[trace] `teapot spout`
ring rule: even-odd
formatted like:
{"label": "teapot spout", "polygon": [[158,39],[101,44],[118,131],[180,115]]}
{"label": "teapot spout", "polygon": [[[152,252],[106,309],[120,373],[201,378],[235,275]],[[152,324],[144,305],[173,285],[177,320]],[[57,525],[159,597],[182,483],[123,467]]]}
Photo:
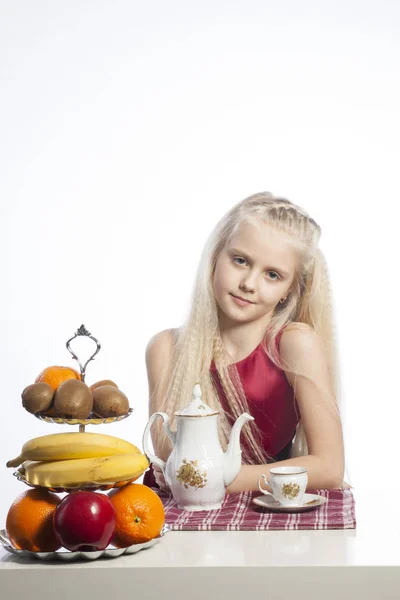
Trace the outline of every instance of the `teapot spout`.
{"label": "teapot spout", "polygon": [[224,479],[225,487],[228,487],[238,475],[241,467],[241,458],[240,435],[243,425],[247,422],[255,419],[247,413],[243,413],[236,421],[233,426],[231,432],[228,447],[224,457]]}

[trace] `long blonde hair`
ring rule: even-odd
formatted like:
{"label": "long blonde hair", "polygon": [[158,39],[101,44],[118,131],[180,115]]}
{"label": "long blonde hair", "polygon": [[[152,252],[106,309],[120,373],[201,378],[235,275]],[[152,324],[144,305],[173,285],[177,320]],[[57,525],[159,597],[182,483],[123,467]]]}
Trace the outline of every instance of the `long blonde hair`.
{"label": "long blonde hair", "polygon": [[[236,366],[229,363],[229,356],[222,343],[218,319],[218,308],[213,291],[213,275],[219,254],[235,233],[242,222],[260,219],[271,226],[294,244],[299,254],[299,264],[285,302],[277,305],[265,333],[262,346],[273,363],[281,369],[289,367],[283,364],[276,346],[276,336],[283,327],[296,323],[311,326],[319,335],[323,343],[328,360],[336,410],[339,411],[338,390],[337,356],[332,315],[331,293],[328,272],[324,257],[318,246],[321,234],[321,228],[303,209],[286,199],[264,192],[250,196],[233,206],[217,224],[206,242],[197,271],[189,310],[184,324],[176,330],[166,390],[158,409],[167,413],[174,428],[174,412],[184,407],[190,401],[194,384],[200,383],[204,399],[211,407],[221,411],[219,418],[219,433],[222,446],[226,449],[231,427],[222,406],[209,368],[213,359],[232,414],[235,418],[248,409],[247,401]],[[250,464],[269,462],[271,458],[260,443],[260,433],[254,421],[241,430],[246,442],[243,446],[243,462]],[[300,419],[290,456],[299,456],[309,454],[303,427]],[[168,456],[172,448],[170,441],[160,428],[153,444],[158,456]],[[301,374],[292,370],[296,376]]]}

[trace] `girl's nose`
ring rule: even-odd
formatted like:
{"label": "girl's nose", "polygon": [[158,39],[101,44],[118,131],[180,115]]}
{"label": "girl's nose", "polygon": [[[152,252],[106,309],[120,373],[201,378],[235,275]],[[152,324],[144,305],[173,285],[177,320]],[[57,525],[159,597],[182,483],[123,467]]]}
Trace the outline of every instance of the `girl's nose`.
{"label": "girl's nose", "polygon": [[245,292],[254,292],[255,287],[254,280],[250,277],[249,277],[239,285],[240,289]]}

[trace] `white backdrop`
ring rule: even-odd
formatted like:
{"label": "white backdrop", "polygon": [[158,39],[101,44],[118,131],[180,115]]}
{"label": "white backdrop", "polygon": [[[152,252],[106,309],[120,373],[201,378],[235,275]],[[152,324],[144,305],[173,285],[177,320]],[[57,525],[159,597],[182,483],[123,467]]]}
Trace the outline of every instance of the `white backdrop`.
{"label": "white backdrop", "polygon": [[149,338],[160,329],[178,326],[186,313],[194,276],[204,242],[215,223],[233,204],[256,191],[269,190],[304,206],[323,229],[321,244],[330,268],[339,341],[348,478],[355,487],[370,487],[375,473],[395,465],[394,449],[399,413],[396,381],[399,326],[393,316],[397,285],[396,267],[399,141],[400,5],[387,1],[214,1],[192,2],[172,0],[147,3],[125,0],[104,1],[0,1],[1,92],[1,252],[2,262],[1,337],[0,529],[13,498],[26,489],[4,465],[30,437],[71,429],[42,423],[22,409],[20,395],[44,367],[54,364],[75,365],[64,345],[82,323],[102,342],[102,351],[88,367],[87,383],[111,377],[128,396],[135,414],[123,422],[94,430],[124,437],[139,445],[147,417],[147,384],[144,353]]}

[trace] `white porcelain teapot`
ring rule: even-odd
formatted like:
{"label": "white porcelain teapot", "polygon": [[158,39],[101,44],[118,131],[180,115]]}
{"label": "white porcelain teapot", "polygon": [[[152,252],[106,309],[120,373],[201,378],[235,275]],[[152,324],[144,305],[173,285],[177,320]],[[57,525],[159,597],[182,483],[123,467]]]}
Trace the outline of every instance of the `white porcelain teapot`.
{"label": "white porcelain teapot", "polygon": [[[143,434],[142,447],[150,462],[159,466],[179,508],[189,511],[212,510],[220,508],[225,494],[225,490],[237,476],[241,467],[240,433],[244,424],[254,418],[245,412],[237,419],[232,428],[227,452],[223,453],[218,436],[218,418],[219,412],[212,409],[202,401],[200,385],[196,384],[193,389],[193,399],[187,407],[175,413],[177,424],[177,432],[170,430],[168,414],[161,412],[154,413],[149,420]],[[174,447],[166,463],[151,452],[149,448],[150,427],[159,415],[163,420],[163,426]]]}

